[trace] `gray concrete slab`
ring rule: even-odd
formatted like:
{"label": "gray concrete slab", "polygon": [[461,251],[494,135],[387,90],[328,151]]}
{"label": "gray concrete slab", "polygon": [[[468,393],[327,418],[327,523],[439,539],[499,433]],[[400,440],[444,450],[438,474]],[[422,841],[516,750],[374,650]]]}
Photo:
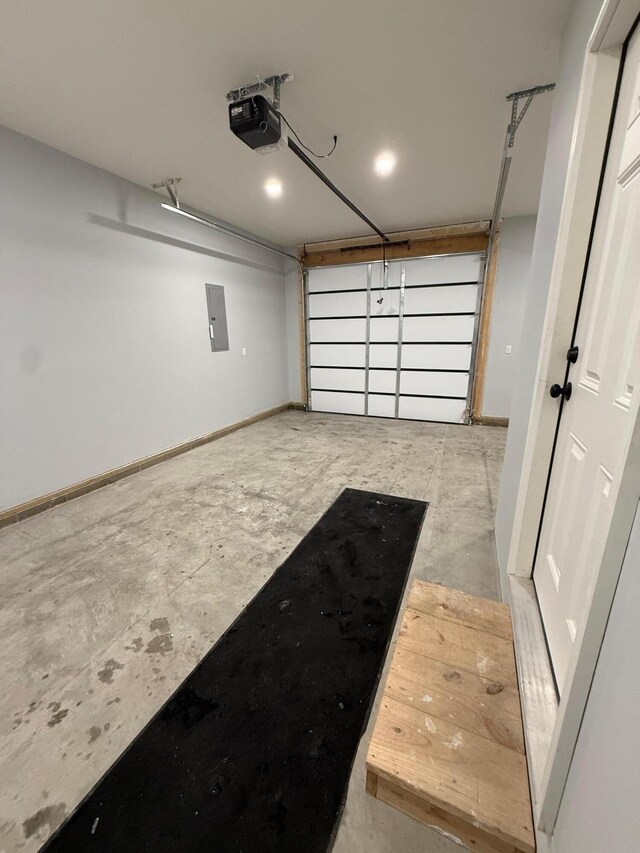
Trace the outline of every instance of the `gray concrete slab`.
{"label": "gray concrete slab", "polygon": [[[495,599],[499,591],[492,522],[507,430],[288,412],[259,423],[0,532],[2,594],[0,658],[0,853],[35,851],[120,754],[230,624],[345,486],[375,490],[431,501],[411,575],[453,586]],[[353,770],[347,802],[334,850],[338,853],[453,853],[459,846],[366,795],[363,777],[368,735],[363,738]]]}

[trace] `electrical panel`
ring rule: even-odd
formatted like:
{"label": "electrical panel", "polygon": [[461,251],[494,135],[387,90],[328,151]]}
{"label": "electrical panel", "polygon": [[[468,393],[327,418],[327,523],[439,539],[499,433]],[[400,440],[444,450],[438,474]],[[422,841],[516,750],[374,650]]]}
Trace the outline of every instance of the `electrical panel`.
{"label": "electrical panel", "polygon": [[206,284],[206,296],[207,302],[209,335],[212,352],[225,351],[229,351],[229,341],[224,287],[220,285],[210,284]]}

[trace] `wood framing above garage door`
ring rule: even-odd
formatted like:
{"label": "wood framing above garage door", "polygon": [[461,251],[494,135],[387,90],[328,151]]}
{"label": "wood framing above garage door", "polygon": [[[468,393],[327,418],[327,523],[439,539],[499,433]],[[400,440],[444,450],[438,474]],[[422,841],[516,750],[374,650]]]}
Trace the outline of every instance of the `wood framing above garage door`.
{"label": "wood framing above garage door", "polygon": [[305,272],[305,285],[308,406],[310,410],[383,417],[468,424],[469,420],[485,254],[476,252],[388,261],[387,265],[380,261],[313,268]]}

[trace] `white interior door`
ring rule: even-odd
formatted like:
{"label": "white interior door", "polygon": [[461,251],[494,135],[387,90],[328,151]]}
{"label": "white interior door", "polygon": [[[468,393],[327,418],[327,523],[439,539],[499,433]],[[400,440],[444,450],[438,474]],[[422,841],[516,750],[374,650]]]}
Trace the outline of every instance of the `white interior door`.
{"label": "white interior door", "polygon": [[478,295],[482,272],[482,254],[428,257],[388,263],[386,278],[382,262],[312,269],[306,275],[309,402],[311,410],[385,417],[464,423],[468,420],[470,381],[477,325]]}
{"label": "white interior door", "polygon": [[569,399],[564,403],[534,572],[534,579],[559,691],[563,689],[570,659],[580,638],[601,561],[640,400],[640,37],[637,31],[629,46],[593,242],[575,340],[579,353],[569,375],[573,390]]}

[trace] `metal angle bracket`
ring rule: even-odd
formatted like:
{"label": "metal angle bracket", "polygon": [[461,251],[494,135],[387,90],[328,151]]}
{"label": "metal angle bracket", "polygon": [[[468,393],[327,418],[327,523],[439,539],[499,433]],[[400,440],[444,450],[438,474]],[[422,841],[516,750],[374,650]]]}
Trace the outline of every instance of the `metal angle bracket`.
{"label": "metal angle bracket", "polygon": [[165,188],[168,192],[173,204],[176,208],[180,209],[180,205],[177,185],[183,178],[176,177],[164,179],[151,185],[153,189],[160,189]]}
{"label": "metal angle bracket", "polygon": [[[555,83],[532,87],[529,89],[513,92],[506,96],[506,100],[512,102],[511,120],[507,130],[508,136],[508,148],[513,147],[517,130],[535,95],[540,94],[544,92],[551,91],[555,88]],[[519,100],[526,99],[524,105],[518,114]]]}
{"label": "metal angle bracket", "polygon": [[226,100],[230,102],[234,102],[251,95],[271,88],[273,95],[272,100],[274,108],[279,109],[280,105],[280,93],[281,85],[294,79],[294,73],[283,73],[264,78],[260,78],[254,83],[250,83],[235,89],[230,90],[226,95]]}
{"label": "metal angle bracket", "polygon": [[[506,100],[512,102],[511,118],[506,132],[503,150],[503,155],[491,223],[487,263],[487,270],[489,269],[495,236],[498,225],[505,190],[512,158],[512,149],[514,145],[515,136],[524,116],[535,96],[554,89],[556,83],[551,83],[513,92],[506,96]],[[525,100],[522,108],[518,111],[520,100]]]}

